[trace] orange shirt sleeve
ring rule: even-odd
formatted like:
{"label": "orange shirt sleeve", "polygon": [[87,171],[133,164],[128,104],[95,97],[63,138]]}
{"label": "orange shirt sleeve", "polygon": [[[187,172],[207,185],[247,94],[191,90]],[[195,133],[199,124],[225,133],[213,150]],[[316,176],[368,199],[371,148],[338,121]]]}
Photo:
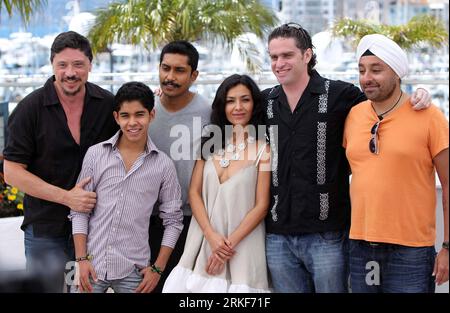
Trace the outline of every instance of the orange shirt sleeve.
{"label": "orange shirt sleeve", "polygon": [[345,123],[343,136],[343,140],[342,145],[345,150],[347,147],[347,137],[348,127],[349,119],[351,118],[352,112],[351,110],[347,116]]}
{"label": "orange shirt sleeve", "polygon": [[429,126],[428,143],[430,152],[433,158],[442,151],[449,147],[449,123],[442,112],[435,106],[428,108],[433,110],[429,122]]}

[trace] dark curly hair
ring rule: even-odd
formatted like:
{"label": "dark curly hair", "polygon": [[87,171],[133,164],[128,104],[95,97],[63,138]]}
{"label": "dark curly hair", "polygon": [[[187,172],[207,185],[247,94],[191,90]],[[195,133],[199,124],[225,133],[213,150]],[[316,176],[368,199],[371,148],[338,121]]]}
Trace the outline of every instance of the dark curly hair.
{"label": "dark curly hair", "polygon": [[141,82],[129,82],[122,85],[117,92],[114,99],[114,111],[118,112],[125,101],[132,101],[136,100],[140,102],[149,112],[153,110],[154,104],[154,96],[152,90],[148,86]]}
{"label": "dark curly hair", "polygon": [[311,59],[308,64],[308,74],[311,75],[315,65],[317,64],[317,60],[316,55],[314,52],[314,47],[312,43],[312,39],[309,33],[300,25],[296,23],[288,23],[280,26],[274,29],[271,33],[268,38],[269,44],[271,40],[278,38],[294,38],[296,43],[297,48],[298,48],[304,53],[308,48],[311,49],[312,53]]}
{"label": "dark curly hair", "polygon": [[[255,137],[257,138],[262,134],[258,134],[258,125],[265,125],[264,121],[263,102],[262,94],[259,88],[252,78],[246,75],[233,74],[225,79],[218,88],[212,104],[211,123],[204,128],[201,143],[202,152],[210,153],[214,153],[214,147],[213,145],[209,151],[203,151],[203,148],[206,142],[213,138],[212,130],[211,126],[220,128],[221,134],[222,136],[220,144],[220,148],[224,148],[226,139],[225,136],[226,134],[225,129],[227,125],[231,125],[226,116],[225,108],[226,106],[226,100],[229,90],[238,85],[243,85],[249,89],[253,100],[253,109],[251,118],[248,124],[253,126],[256,131]],[[202,153],[202,159],[205,159],[205,155]]]}

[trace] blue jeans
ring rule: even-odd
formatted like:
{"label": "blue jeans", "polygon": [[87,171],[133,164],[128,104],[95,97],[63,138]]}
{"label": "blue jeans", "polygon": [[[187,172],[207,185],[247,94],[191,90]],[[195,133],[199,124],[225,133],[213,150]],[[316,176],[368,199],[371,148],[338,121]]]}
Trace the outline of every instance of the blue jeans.
{"label": "blue jeans", "polygon": [[434,293],[435,289],[435,281],[432,275],[436,253],[433,246],[427,247],[409,247],[395,244],[377,243],[370,243],[366,241],[358,240],[350,240],[350,281],[352,293]]}
{"label": "blue jeans", "polygon": [[[136,266],[133,271],[126,277],[121,279],[111,280],[99,280],[95,283],[90,277],[91,286],[92,284],[93,289],[92,293],[105,293],[109,288],[113,289],[115,293],[134,293],[136,289],[143,279],[143,275],[140,272],[140,268],[139,270]],[[71,286],[71,293],[79,293],[77,286]]]}
{"label": "blue jeans", "polygon": [[348,231],[332,231],[330,232],[306,234],[297,236],[273,234],[268,233],[266,236],[266,252],[267,262],[273,286],[275,292],[292,293],[310,293],[314,292],[323,293],[327,292],[340,293],[348,293]]}
{"label": "blue jeans", "polygon": [[64,291],[64,274],[67,262],[74,260],[74,249],[73,240],[71,235],[62,237],[51,238],[47,237],[35,237],[33,231],[33,225],[27,225],[24,231],[24,241],[27,271],[34,277],[42,282],[41,290],[35,290],[37,291],[60,292]]}

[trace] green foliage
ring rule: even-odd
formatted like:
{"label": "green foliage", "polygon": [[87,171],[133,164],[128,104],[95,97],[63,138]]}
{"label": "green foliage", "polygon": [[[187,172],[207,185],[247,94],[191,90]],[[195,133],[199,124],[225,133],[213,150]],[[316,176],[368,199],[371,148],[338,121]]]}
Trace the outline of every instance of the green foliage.
{"label": "green foliage", "polygon": [[353,38],[353,44],[356,46],[362,37],[369,34],[379,33],[384,35],[398,43],[403,49],[410,50],[419,45],[425,43],[433,47],[438,48],[448,45],[448,34],[443,23],[434,17],[429,15],[419,15],[412,18],[407,24],[401,25],[392,25],[376,24],[370,21],[364,20],[360,20],[356,21],[346,18],[337,21],[333,29],[334,36],[348,38]]}
{"label": "green foliage", "polygon": [[112,3],[107,8],[98,10],[96,14],[96,23],[89,33],[94,52],[103,51],[110,43],[119,42],[133,44],[142,44],[149,49],[153,49],[174,40],[182,40],[195,41],[203,39],[210,42],[221,43],[227,47],[231,47],[235,39],[246,32],[252,32],[262,39],[266,32],[278,22],[274,13],[263,5],[257,0],[130,0],[123,2]]}
{"label": "green foliage", "polygon": [[2,9],[5,8],[7,13],[11,17],[14,11],[20,14],[22,19],[25,23],[28,23],[32,14],[38,9],[43,7],[47,1],[45,0],[0,0],[0,16],[1,18]]}
{"label": "green foliage", "polygon": [[4,174],[0,173],[0,217],[7,217],[18,216],[23,215],[23,203],[24,193],[19,190],[15,187],[11,187],[4,182],[3,175]]}

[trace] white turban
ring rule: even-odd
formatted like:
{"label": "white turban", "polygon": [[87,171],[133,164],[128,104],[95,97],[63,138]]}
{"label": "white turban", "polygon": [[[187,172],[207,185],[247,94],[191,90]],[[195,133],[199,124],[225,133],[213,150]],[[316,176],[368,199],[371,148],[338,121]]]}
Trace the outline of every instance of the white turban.
{"label": "white turban", "polygon": [[358,45],[356,54],[358,62],[363,54],[368,50],[388,65],[389,65],[394,72],[401,78],[402,78],[408,74],[408,61],[406,53],[401,49],[399,45],[392,40],[383,35],[377,34],[371,34],[363,37],[360,41]]}

